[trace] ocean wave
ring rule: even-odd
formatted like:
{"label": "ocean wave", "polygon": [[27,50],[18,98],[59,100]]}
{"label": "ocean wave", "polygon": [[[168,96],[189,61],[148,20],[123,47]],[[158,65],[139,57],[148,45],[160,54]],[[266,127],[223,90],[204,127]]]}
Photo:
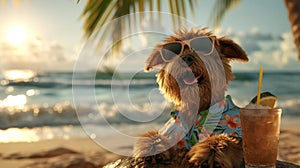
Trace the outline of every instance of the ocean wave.
{"label": "ocean wave", "polygon": [[[16,80],[2,79],[1,84],[3,86],[37,87],[40,88],[60,88],[62,87],[69,88],[73,86],[85,87],[89,87],[91,86],[107,88],[113,85],[117,87],[122,87],[126,86],[135,87],[141,87],[143,86],[148,87],[157,86],[156,81],[155,83],[156,78],[154,73],[142,73],[142,72],[134,74],[132,73],[118,73],[114,74],[102,73],[92,73],[84,72],[86,73],[73,74],[72,72],[56,73],[39,73],[29,79],[25,80]],[[264,81],[273,81],[277,79],[280,79],[286,83],[289,81],[298,81],[300,73],[296,72],[280,72],[276,73],[272,72],[264,72]],[[256,83],[258,78],[258,72],[235,72],[234,74],[235,76],[234,83],[239,85],[239,82],[251,82]]]}
{"label": "ocean wave", "polygon": [[[168,114],[172,107],[171,103],[163,102],[155,102],[151,104],[147,103],[139,104],[133,104],[121,103],[117,104],[111,103],[104,103],[106,102],[99,103],[98,107],[94,107],[79,105],[76,110],[74,106],[68,102],[60,103],[53,106],[46,107],[34,105],[21,108],[13,108],[9,107],[5,108],[0,108],[0,129],[5,129],[13,127],[21,128],[26,127],[33,128],[31,127],[50,126],[92,124],[96,125],[119,124],[130,124],[149,123],[154,122],[159,123],[163,123],[168,120],[170,114]],[[277,106],[283,108],[283,116],[299,116],[300,98],[295,100],[288,100],[279,102]],[[235,103],[241,107],[248,102],[246,101],[240,101],[234,100]]]}
{"label": "ocean wave", "polygon": [[155,78],[155,74],[151,73],[142,73],[144,72],[136,73],[112,73],[114,74],[97,72],[98,73],[86,72],[81,73],[65,72],[52,72],[38,73],[28,70],[9,70],[4,72],[5,75],[1,74],[0,83],[3,86],[29,87],[44,88],[70,88],[73,86],[86,87],[90,87],[90,86],[107,88],[112,86],[119,87],[129,86],[133,88],[138,88],[143,86],[148,87],[152,86],[156,86]]}
{"label": "ocean wave", "polygon": [[287,116],[300,116],[300,111],[299,113],[300,105],[300,99],[290,99],[292,100],[287,100],[279,101],[277,105],[277,106],[282,108],[283,110],[282,115]]}
{"label": "ocean wave", "polygon": [[121,87],[119,88],[125,87],[136,88],[153,87],[157,87],[157,83],[153,80],[116,80],[110,81],[112,80],[108,80],[82,81],[75,81],[69,80],[71,81],[59,81],[61,82],[51,81],[44,82],[38,81],[39,82],[31,81],[23,81],[13,82],[15,81],[1,82],[6,84],[4,85],[6,86],[21,87],[26,87],[45,88],[62,88],[83,87],[89,87],[102,88]]}
{"label": "ocean wave", "polygon": [[[121,74],[117,75],[96,73],[96,76],[89,73],[84,73],[80,74],[72,81],[72,73],[40,73],[25,81],[15,80],[10,80],[3,78],[0,82],[0,129],[5,129],[13,127],[30,127],[49,126],[90,124],[101,125],[109,123],[116,124],[125,123],[136,124],[142,122],[160,122],[162,123],[168,119],[168,114],[172,105],[166,105],[162,96],[157,89],[158,85],[155,81],[155,75],[140,73],[134,75],[130,74]],[[299,89],[296,85],[299,81],[299,77],[300,73],[269,73],[264,73],[263,89],[274,93],[278,98],[278,106],[283,108],[283,116],[300,116],[299,110],[300,108]],[[245,106],[256,94],[258,73],[235,73],[236,79],[230,84],[228,93],[234,98],[234,102],[240,107]],[[78,97],[82,100],[88,100],[96,98],[99,104],[95,107],[87,102],[83,102],[75,107],[71,102],[75,95],[72,95],[72,88],[78,89]],[[95,87],[95,95],[91,94],[88,87]],[[17,104],[10,104],[15,102]]]}
{"label": "ocean wave", "polygon": [[83,106],[81,105],[76,108],[71,104],[67,102],[63,103],[59,103],[49,107],[37,106],[38,105],[25,106],[21,108],[11,107],[0,107],[0,129],[5,129],[13,127],[21,128],[26,127],[33,128],[31,127],[50,126],[70,125],[91,124],[101,124],[99,125],[108,124],[112,124],[129,123],[133,124],[147,122],[165,122],[168,118],[168,112],[171,108],[171,105],[165,102],[157,102],[150,105],[146,103],[139,105],[130,105],[123,103],[119,104],[105,103],[101,103],[96,107],[91,107],[87,105]]}
{"label": "ocean wave", "polygon": [[66,125],[77,125],[80,123],[79,122],[74,109],[75,108],[70,105],[66,105],[56,104],[55,106],[51,107],[40,107],[36,105],[28,106],[20,108],[21,107],[4,107],[0,108],[0,129],[6,129],[12,127],[32,127],[43,126]]}

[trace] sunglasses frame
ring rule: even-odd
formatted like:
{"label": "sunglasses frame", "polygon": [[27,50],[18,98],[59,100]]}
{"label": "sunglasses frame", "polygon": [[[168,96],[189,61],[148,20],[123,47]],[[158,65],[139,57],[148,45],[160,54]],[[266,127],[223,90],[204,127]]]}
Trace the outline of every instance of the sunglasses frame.
{"label": "sunglasses frame", "polygon": [[[181,55],[184,49],[184,47],[186,44],[189,48],[201,53],[205,56],[210,55],[214,50],[215,43],[216,39],[216,36],[201,36],[199,37],[195,37],[191,39],[182,41],[176,41],[167,43],[163,45],[162,46],[160,50],[160,54],[162,59],[166,62],[170,62],[174,57],[175,59],[175,55],[172,59],[166,59],[163,55],[162,50],[164,50],[164,46],[170,44],[174,43],[179,44],[177,43],[181,44],[181,50],[179,54],[176,54],[176,56],[180,55],[180,53]],[[207,38],[211,39],[212,45],[211,51],[207,53],[204,53],[200,51],[198,51],[194,49],[190,46],[190,42],[196,39],[200,39],[201,38]],[[167,50],[166,48],[165,50]],[[172,52],[171,50],[170,52]]]}

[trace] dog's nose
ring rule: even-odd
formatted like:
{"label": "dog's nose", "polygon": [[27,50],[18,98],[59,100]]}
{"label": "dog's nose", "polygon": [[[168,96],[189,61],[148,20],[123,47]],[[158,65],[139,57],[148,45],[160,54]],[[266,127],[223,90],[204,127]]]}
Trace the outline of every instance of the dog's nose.
{"label": "dog's nose", "polygon": [[179,62],[183,65],[187,65],[190,66],[194,61],[194,57],[192,55],[188,54],[186,55],[181,56],[182,61]]}

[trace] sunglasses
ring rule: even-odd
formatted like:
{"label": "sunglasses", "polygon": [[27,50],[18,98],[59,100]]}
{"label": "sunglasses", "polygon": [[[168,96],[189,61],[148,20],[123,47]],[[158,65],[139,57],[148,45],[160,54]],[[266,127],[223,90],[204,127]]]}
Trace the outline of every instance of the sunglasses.
{"label": "sunglasses", "polygon": [[214,36],[201,36],[203,37],[198,37],[190,39],[191,40],[181,41],[177,41],[168,43],[163,45],[160,51],[161,56],[164,61],[167,62],[171,61],[173,58],[182,53],[186,45],[193,49],[194,50],[203,54],[204,55],[210,55],[213,51],[215,40],[216,37]]}

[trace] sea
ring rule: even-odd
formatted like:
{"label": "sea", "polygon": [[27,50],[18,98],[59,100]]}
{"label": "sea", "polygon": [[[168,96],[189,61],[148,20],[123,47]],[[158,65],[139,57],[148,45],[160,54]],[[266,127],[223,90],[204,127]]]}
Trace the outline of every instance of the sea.
{"label": "sea", "polygon": [[[71,72],[36,72],[29,70],[7,70],[0,73],[0,143],[21,142],[31,142],[56,138],[62,138],[66,139],[78,137],[89,137],[93,138],[101,136],[112,136],[112,130],[129,135],[135,135],[150,130],[159,129],[168,120],[170,111],[173,107],[172,103],[167,101],[158,89],[155,73],[146,73],[142,72],[134,73],[114,73],[92,72],[83,72],[75,74]],[[264,72],[263,78],[262,91],[268,91],[277,96],[277,106],[283,108],[282,120],[282,124],[299,124],[300,114],[300,72],[287,72],[274,71],[270,72]],[[241,107],[246,106],[257,93],[258,72],[234,72],[235,80],[231,82],[226,93],[231,95],[235,104]]]}

